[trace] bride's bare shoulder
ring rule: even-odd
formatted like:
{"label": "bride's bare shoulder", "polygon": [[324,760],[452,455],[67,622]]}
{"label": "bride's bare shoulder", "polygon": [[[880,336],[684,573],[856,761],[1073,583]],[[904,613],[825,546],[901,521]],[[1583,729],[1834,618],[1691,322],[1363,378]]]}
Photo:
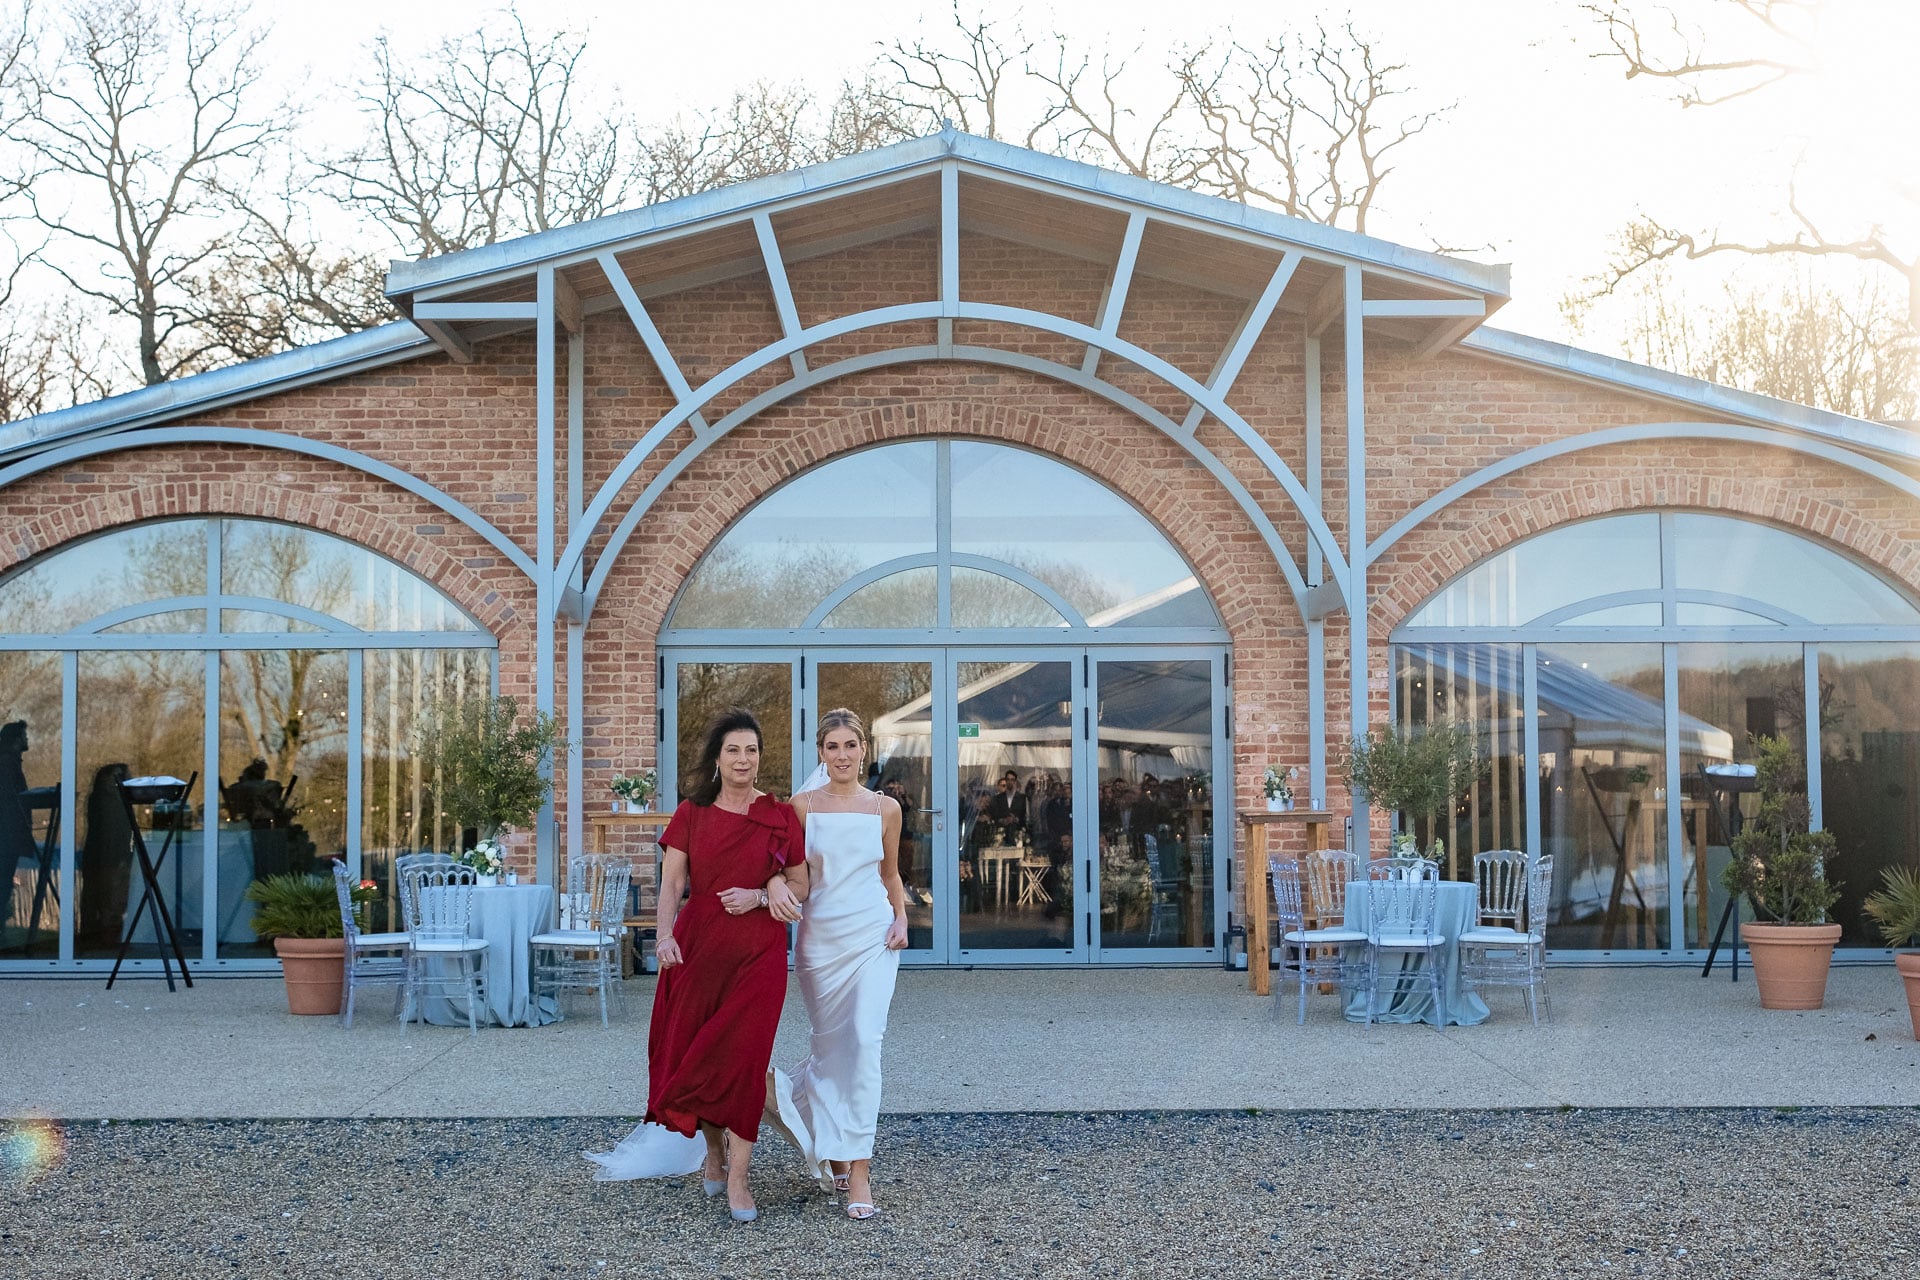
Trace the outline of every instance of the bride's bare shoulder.
{"label": "bride's bare shoulder", "polygon": [[876,812],[885,819],[897,819],[902,811],[898,801],[892,796],[881,794],[877,796],[878,805]]}

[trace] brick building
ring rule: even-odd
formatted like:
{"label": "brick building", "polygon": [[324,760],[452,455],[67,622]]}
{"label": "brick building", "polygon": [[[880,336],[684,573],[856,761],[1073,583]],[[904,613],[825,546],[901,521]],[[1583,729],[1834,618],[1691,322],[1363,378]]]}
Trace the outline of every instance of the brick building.
{"label": "brick building", "polygon": [[[1260,807],[1264,766],[1295,766],[1298,802],[1351,811],[1339,777],[1346,739],[1370,724],[1470,720],[1488,765],[1455,814],[1407,816],[1455,852],[1518,847],[1557,855],[1549,940],[1560,959],[1687,957],[1702,952],[1725,899],[1715,873],[1752,799],[1737,780],[1754,732],[1804,742],[1816,815],[1842,839],[1846,947],[1870,945],[1856,905],[1885,863],[1919,860],[1920,450],[1906,433],[1491,329],[1508,273],[952,133],[431,261],[394,265],[388,291],[405,321],[0,429],[0,718],[27,724],[22,776],[31,834],[0,850],[0,971],[104,966],[129,909],[123,822],[102,803],[117,769],[230,782],[255,758],[288,793],[276,822],[254,830],[220,794],[182,820],[172,892],[209,968],[266,965],[238,897],[256,873],[335,854],[378,879],[396,854],[456,839],[436,812],[429,709],[489,686],[561,715],[571,739],[542,829],[515,837],[520,867],[549,881],[616,774],[657,766],[668,795],[709,711],[743,701],[768,725],[767,787],[783,791],[810,768],[817,712],[850,704],[874,724],[875,784],[904,800],[914,952],[922,963],[1217,961],[1243,885],[1234,811]],[[1346,836],[1362,848],[1387,830],[1378,814]]]}

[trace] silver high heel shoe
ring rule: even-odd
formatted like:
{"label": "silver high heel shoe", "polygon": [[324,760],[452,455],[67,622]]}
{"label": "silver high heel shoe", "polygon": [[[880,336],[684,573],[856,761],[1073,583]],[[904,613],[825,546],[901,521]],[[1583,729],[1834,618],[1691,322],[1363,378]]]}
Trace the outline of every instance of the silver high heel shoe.
{"label": "silver high heel shoe", "polygon": [[752,1222],[757,1220],[757,1208],[732,1208],[730,1205],[729,1210],[732,1219],[737,1222]]}

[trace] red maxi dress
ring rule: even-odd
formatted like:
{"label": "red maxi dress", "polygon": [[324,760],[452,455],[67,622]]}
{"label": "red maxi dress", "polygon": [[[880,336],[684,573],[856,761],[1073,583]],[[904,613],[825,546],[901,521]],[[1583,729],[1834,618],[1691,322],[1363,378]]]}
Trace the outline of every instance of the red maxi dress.
{"label": "red maxi dress", "polygon": [[661,843],[688,853],[690,896],[671,929],[685,962],[661,971],[649,1034],[649,1099],[645,1119],[691,1137],[700,1121],[723,1127],[747,1141],[755,1141],[764,1106],[768,1066],[787,986],[787,928],[764,909],[729,915],[716,894],[732,886],[760,890],[779,869],[805,861],[804,833],[791,806],[761,794],[744,814],[683,801],[661,837]]}

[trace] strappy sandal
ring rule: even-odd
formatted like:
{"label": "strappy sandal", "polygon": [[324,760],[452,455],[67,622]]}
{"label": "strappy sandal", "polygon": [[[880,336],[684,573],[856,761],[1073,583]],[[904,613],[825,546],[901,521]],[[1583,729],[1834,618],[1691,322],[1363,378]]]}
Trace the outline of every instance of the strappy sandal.
{"label": "strappy sandal", "polygon": [[844,1172],[836,1172],[829,1170],[833,1189],[837,1192],[843,1193],[850,1189],[850,1171]]}
{"label": "strappy sandal", "polygon": [[850,1201],[845,1205],[847,1217],[851,1220],[858,1221],[868,1220],[876,1216],[881,1211],[873,1203]]}

